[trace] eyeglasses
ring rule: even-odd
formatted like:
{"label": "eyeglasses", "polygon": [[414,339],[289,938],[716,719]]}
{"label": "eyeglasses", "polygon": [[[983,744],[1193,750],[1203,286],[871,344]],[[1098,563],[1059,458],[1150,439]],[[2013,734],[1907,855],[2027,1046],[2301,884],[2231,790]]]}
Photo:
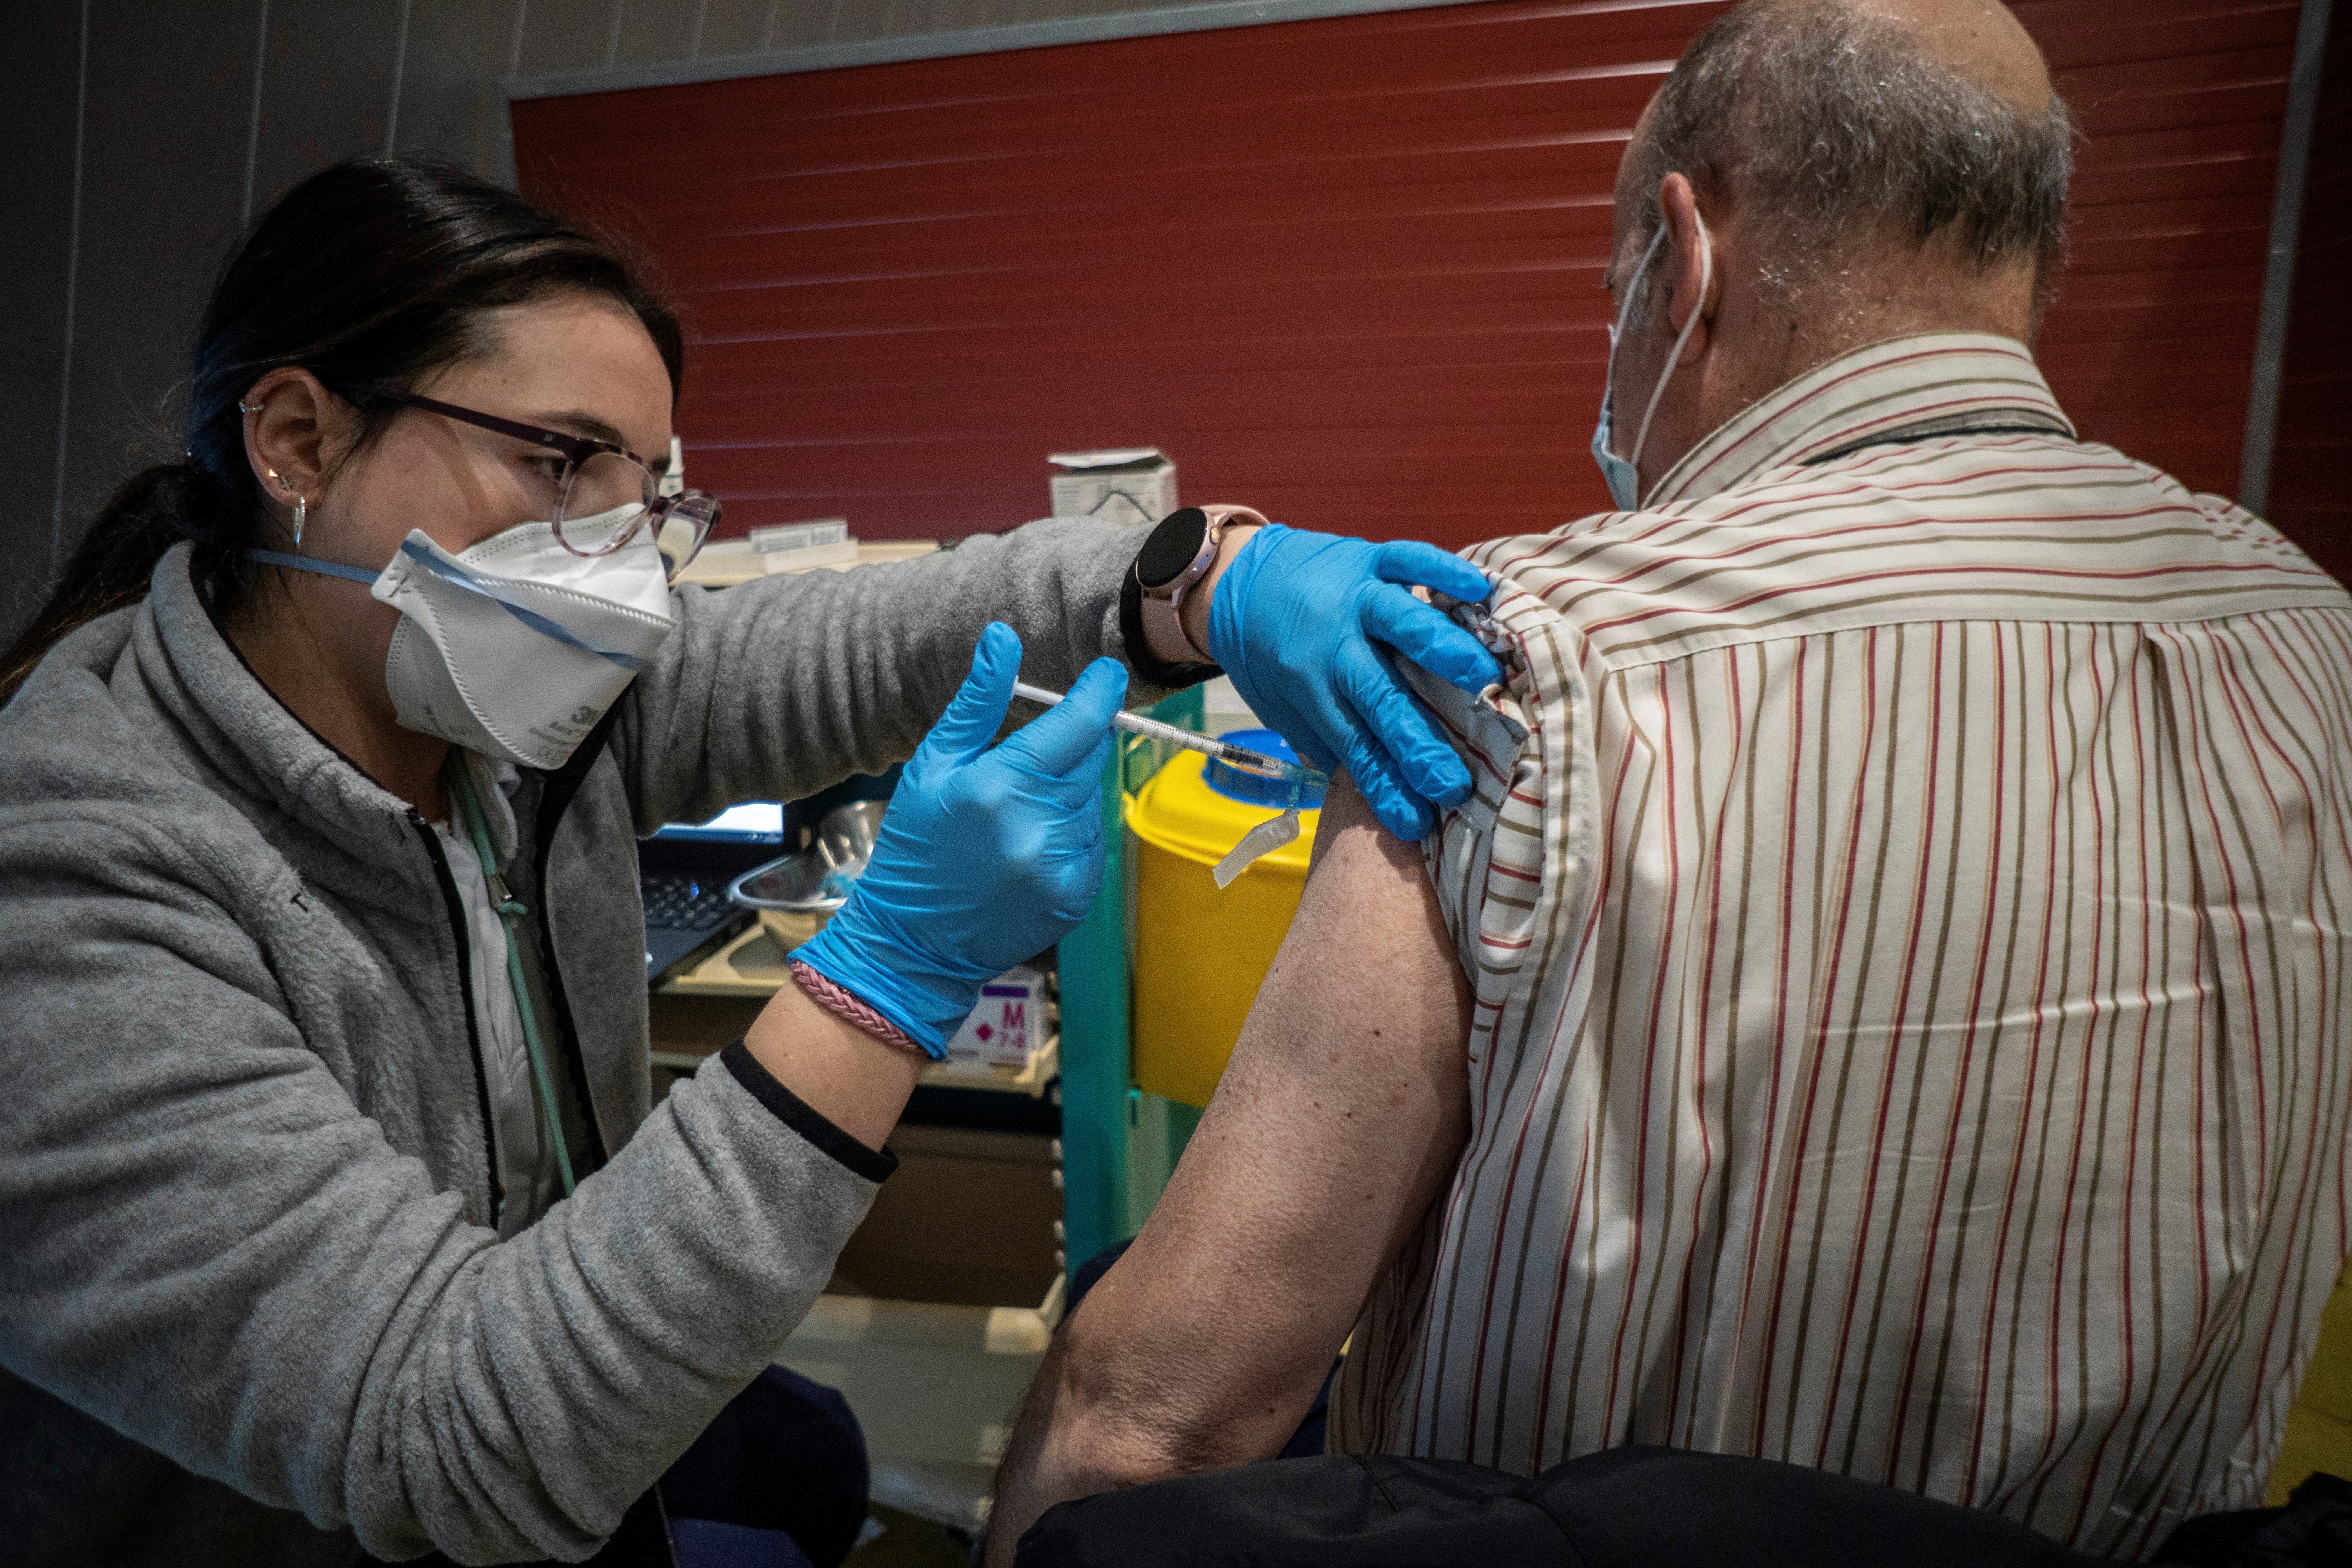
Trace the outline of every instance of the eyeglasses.
{"label": "eyeglasses", "polygon": [[701,548],[721,515],[720,501],[701,489],[684,489],[671,496],[661,493],[661,481],[645,461],[622,445],[524,424],[389,387],[363,386],[353,391],[437,415],[542,447],[562,457],[562,468],[550,477],[553,490],[551,519],[555,537],[564,549],[582,557],[595,557],[616,552],[648,526],[665,563],[667,579],[674,584]]}

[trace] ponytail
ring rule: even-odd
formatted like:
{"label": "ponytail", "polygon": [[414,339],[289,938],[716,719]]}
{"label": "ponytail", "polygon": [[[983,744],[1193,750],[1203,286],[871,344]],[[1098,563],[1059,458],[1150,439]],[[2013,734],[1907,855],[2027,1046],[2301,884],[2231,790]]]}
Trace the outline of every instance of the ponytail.
{"label": "ponytail", "polygon": [[285,366],[303,366],[359,410],[357,442],[337,460],[347,460],[383,434],[400,405],[364,388],[412,389],[435,372],[482,352],[481,313],[563,290],[603,295],[630,310],[651,336],[677,393],[682,375],[683,337],[677,317],[612,243],[447,163],[378,157],[337,163],[301,182],[261,217],[221,275],[198,329],[187,399],[183,462],[147,468],[126,481],[100,510],[33,624],[0,658],[0,704],[7,701],[53,645],[81,624],[143,599],[159,560],[178,541],[194,541],[193,582],[217,618],[232,620],[257,580],[244,549],[271,543],[262,494],[247,458],[240,400],[262,376]]}
{"label": "ponytail", "polygon": [[0,658],[0,704],[8,700],[51,647],[80,625],[144,599],[155,566],[173,543],[201,536],[218,487],[190,463],[147,467],[121,484],[102,507],[63,570],[57,589],[25,632]]}

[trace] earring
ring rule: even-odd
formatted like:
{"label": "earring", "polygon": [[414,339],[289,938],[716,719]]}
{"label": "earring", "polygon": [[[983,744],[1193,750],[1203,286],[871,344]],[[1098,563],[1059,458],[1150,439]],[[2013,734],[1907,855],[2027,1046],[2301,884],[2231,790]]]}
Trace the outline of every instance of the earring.
{"label": "earring", "polygon": [[307,515],[307,499],[297,494],[292,510],[292,521],[293,541],[296,551],[299,550]]}
{"label": "earring", "polygon": [[237,405],[239,411],[244,414],[250,415],[257,414],[263,411],[261,405],[249,405],[240,400]]}

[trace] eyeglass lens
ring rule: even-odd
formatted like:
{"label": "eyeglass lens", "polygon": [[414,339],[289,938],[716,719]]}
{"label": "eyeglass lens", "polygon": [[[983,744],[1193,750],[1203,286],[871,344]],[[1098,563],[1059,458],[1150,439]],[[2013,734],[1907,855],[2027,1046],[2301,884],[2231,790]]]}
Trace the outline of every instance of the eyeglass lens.
{"label": "eyeglass lens", "polygon": [[669,580],[674,584],[702,547],[719,516],[719,504],[714,499],[697,491],[677,499],[662,517],[655,542],[665,560]]}
{"label": "eyeglass lens", "polygon": [[[555,510],[555,532],[565,548],[584,556],[606,553],[626,543],[657,503],[658,481],[646,467],[619,453],[595,453],[575,468]],[[655,540],[673,582],[698,551],[717,517],[717,502],[697,491],[675,499],[662,512]]]}

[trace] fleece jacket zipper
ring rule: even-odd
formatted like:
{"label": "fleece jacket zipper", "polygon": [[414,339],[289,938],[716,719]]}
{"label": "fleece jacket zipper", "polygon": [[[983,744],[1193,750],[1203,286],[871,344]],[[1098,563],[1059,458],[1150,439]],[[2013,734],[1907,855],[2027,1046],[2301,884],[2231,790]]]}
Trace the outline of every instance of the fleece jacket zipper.
{"label": "fleece jacket zipper", "polygon": [[459,973],[461,999],[474,1071],[493,1225],[504,1199],[496,1151],[493,1120],[470,972],[470,940],[463,903],[436,837],[430,826],[412,808],[406,816],[425,846],[441,891],[455,946]]}
{"label": "fleece jacket zipper", "polygon": [[600,1121],[585,1072],[584,1059],[554,946],[549,891],[552,843],[562,819],[591,768],[604,752],[621,710],[618,704],[606,711],[562,768],[546,774],[534,823],[535,860],[532,907],[540,947],[541,976],[555,1013],[565,1068],[579,1106],[589,1144],[581,1174],[602,1166],[609,1157],[601,1131]]}

